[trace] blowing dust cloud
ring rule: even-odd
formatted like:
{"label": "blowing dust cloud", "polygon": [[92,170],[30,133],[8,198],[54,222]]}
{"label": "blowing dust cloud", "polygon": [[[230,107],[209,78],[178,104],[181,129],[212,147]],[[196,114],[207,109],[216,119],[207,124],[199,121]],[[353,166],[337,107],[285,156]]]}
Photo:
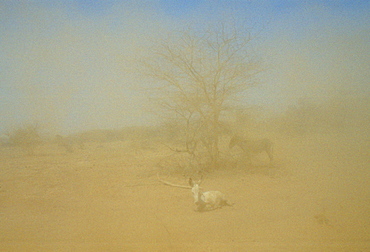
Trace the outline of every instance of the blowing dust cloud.
{"label": "blowing dust cloud", "polygon": [[368,3],[320,1],[305,4],[282,1],[91,1],[3,1],[0,5],[0,195],[1,207],[0,250],[5,251],[206,251],[364,251],[370,249],[370,189],[370,84],[370,24]]}

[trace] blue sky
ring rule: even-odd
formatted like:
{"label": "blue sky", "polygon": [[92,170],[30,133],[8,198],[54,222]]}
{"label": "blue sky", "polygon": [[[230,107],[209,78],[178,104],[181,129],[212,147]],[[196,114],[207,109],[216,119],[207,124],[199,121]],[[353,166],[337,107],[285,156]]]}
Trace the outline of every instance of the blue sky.
{"label": "blue sky", "polygon": [[24,123],[39,121],[52,132],[67,133],[96,128],[117,128],[138,124],[154,123],[158,120],[151,115],[148,103],[141,90],[147,86],[131,69],[131,61],[148,53],[153,43],[167,33],[189,25],[203,28],[210,24],[232,17],[239,25],[251,27],[261,33],[255,47],[272,69],[261,75],[262,84],[251,92],[245,104],[256,104],[282,110],[302,97],[312,97],[318,101],[327,99],[337,93],[369,94],[370,22],[370,1],[246,1],[219,1],[193,0],[169,1],[165,0],[139,1],[100,1],[96,0],[56,1],[36,1],[0,1],[0,97],[0,134]]}

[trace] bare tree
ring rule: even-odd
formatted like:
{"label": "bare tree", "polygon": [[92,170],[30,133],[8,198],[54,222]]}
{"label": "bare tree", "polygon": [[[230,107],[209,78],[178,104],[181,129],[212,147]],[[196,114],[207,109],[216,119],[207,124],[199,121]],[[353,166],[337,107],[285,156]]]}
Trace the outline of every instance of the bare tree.
{"label": "bare tree", "polygon": [[206,151],[211,168],[217,167],[219,159],[219,139],[222,129],[222,115],[237,103],[238,97],[257,83],[255,76],[262,71],[262,63],[250,52],[252,37],[249,32],[239,32],[236,26],[227,26],[223,24],[203,31],[191,29],[171,34],[169,38],[159,44],[156,48],[152,50],[153,54],[142,62],[145,68],[144,73],[154,79],[158,85],[154,89],[154,97],[163,110],[169,113],[170,117],[179,121],[184,125],[185,145],[185,150],[194,156],[202,148]]}

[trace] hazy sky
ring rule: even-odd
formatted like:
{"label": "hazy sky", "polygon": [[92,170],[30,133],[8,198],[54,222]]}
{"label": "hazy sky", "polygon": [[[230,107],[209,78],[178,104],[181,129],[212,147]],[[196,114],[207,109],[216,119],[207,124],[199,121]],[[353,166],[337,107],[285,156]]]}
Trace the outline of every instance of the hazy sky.
{"label": "hazy sky", "polygon": [[191,0],[113,1],[81,0],[69,1],[51,0],[0,1],[0,100],[0,134],[21,123],[38,121],[53,132],[66,133],[89,129],[123,127],[157,121],[148,110],[147,101],[141,90],[149,86],[132,71],[133,60],[149,53],[153,41],[172,31],[187,25],[203,26],[232,17],[240,24],[252,27],[257,31],[261,31],[256,48],[270,69],[260,76],[262,84],[251,92],[245,104],[258,104],[281,109],[303,97],[325,100],[334,95],[370,95],[370,1],[341,0],[281,1],[256,0],[222,1]]}

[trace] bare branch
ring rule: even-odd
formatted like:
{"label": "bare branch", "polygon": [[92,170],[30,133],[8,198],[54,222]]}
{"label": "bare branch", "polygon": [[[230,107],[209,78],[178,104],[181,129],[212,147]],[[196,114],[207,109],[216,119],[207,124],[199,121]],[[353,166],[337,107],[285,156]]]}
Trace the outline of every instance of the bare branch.
{"label": "bare branch", "polygon": [[181,188],[187,189],[191,189],[193,187],[182,185],[174,184],[170,182],[163,180],[159,177],[159,173],[157,173],[157,177],[159,181],[168,186],[176,187]]}

